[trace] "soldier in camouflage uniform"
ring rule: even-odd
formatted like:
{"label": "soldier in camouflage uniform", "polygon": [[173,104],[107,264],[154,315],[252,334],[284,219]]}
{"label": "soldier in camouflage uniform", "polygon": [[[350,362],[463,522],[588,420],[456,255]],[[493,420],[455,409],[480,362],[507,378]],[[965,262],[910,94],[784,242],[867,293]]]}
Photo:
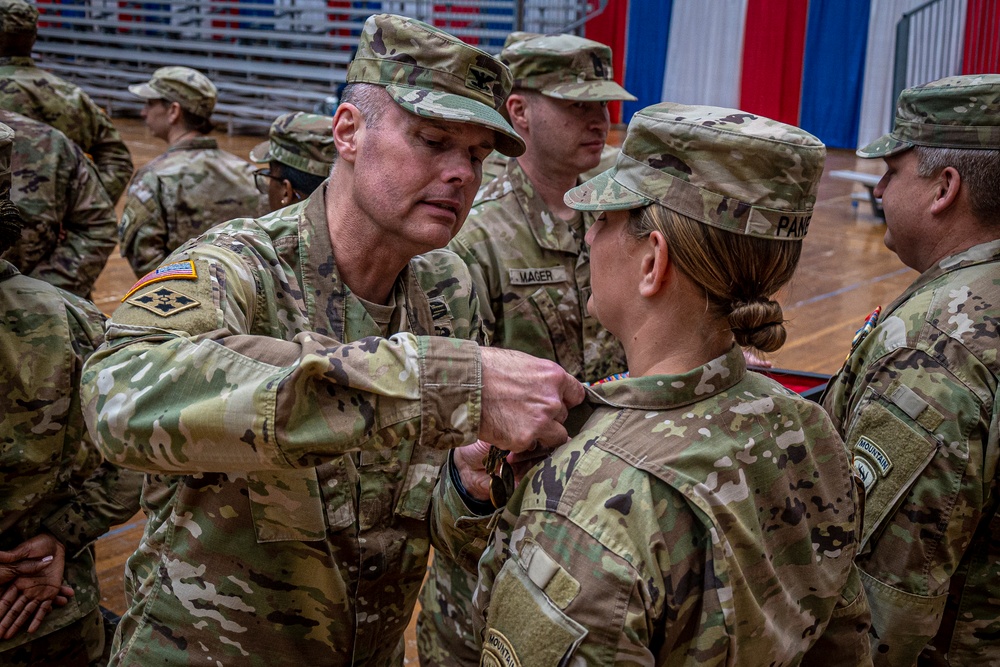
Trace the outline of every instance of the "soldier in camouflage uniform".
{"label": "soldier in camouflage uniform", "polygon": [[36,38],[38,13],[35,6],[24,0],[0,0],[0,108],[16,112],[52,126],[61,131],[91,157],[95,164],[102,184],[112,202],[117,202],[133,171],[133,163],[127,147],[108,115],[80,88],[36,66],[30,55]]}
{"label": "soldier in camouflage uniform", "polygon": [[267,163],[268,167],[254,172],[258,190],[267,195],[269,208],[272,211],[305,199],[327,178],[337,154],[332,132],[332,118],[328,116],[298,112],[280,115],[271,125],[268,141],[259,144],[250,152],[250,159],[257,163]]}
{"label": "soldier in camouflage uniform", "polygon": [[186,241],[227,220],[260,214],[266,211],[266,201],[255,185],[252,164],[219,148],[216,140],[207,136],[211,129],[210,117],[217,100],[216,87],[208,78],[194,69],[183,67],[164,67],[155,71],[149,82],[129,86],[129,91],[147,101],[141,114],[152,134],[168,144],[168,150],[137,171],[128,189],[119,230],[119,240],[122,256],[126,258],[138,277],[154,269],[174,250]]}
{"label": "soldier in camouflage uniform", "polygon": [[872,610],[873,654],[876,665],[990,665],[1000,663],[1000,499],[997,464],[1000,453],[1000,407],[998,385],[1000,354],[1000,186],[1000,74],[950,77],[903,91],[898,101],[894,131],[858,151],[859,157],[884,158],[888,170],[873,192],[882,198],[886,219],[885,244],[921,276],[858,334],[847,362],[831,382],[823,403],[851,451],[866,488],[864,527],[858,561]]}
{"label": "soldier in camouflage uniform", "polygon": [[25,223],[19,239],[3,256],[22,273],[47,282],[82,297],[88,297],[116,242],[116,217],[114,206],[103,187],[94,166],[78,147],[61,132],[47,125],[12,112],[0,110],[0,121],[15,130],[13,159],[14,171],[11,197],[17,204]]}
{"label": "soldier in camouflage uniform", "polygon": [[[583,239],[595,216],[572,210],[562,202],[565,192],[579,183],[580,174],[599,164],[609,129],[608,101],[636,99],[613,80],[610,47],[572,35],[544,36],[518,32],[510,35],[500,57],[514,76],[514,90],[505,104],[513,127],[525,139],[525,154],[505,161],[503,173],[480,190],[468,220],[450,246],[468,265],[484,308],[484,319],[493,345],[522,351],[555,361],[581,381],[593,381],[625,370],[625,357],[620,344],[588,314],[585,306],[590,292],[589,258]],[[436,553],[422,597],[417,632],[421,663],[426,666],[476,664],[480,647],[473,634],[470,602],[476,577]]]}
{"label": "soldier in camouflage uniform", "polygon": [[[847,451],[822,409],[747,368],[739,345],[772,352],[785,341],[781,307],[769,297],[791,277],[810,218],[826,152],[818,139],[800,129],[734,110],[667,103],[646,108],[632,118],[617,166],[567,193],[566,202],[576,209],[603,213],[588,233],[593,281],[590,311],[624,343],[631,377],[592,385],[586,405],[593,411],[580,433],[529,474],[505,509],[482,561],[475,601],[483,642],[481,665],[844,665],[868,664],[868,611],[855,565],[857,500]],[[735,153],[753,153],[756,160],[731,163]]]}
{"label": "soldier in camouflage uniform", "polygon": [[582,400],[583,388],[553,362],[475,345],[482,337],[478,303],[465,264],[443,248],[464,221],[479,185],[481,162],[494,147],[513,156],[523,152],[523,144],[498,111],[510,89],[510,73],[498,60],[426,24],[390,14],[368,18],[332,126],[339,154],[329,180],[307,200],[255,220],[233,220],[176,251],[167,263],[133,286],[109,323],[108,344],[91,358],[83,381],[88,421],[110,461],[149,472],[143,499],[152,520],[126,574],[131,603],[119,627],[112,664],[402,665],[403,639],[427,565],[432,490],[440,480],[445,511],[475,522],[462,491],[486,474],[447,450],[483,437],[517,451],[565,442],[567,406]]}
{"label": "soldier in camouflage uniform", "polygon": [[[0,562],[31,561],[45,555],[53,557],[41,573],[1,582],[5,594],[0,610],[6,632],[0,640],[0,663],[10,666],[81,666],[100,657],[104,646],[103,620],[99,608],[98,580],[91,543],[111,526],[131,518],[138,510],[142,475],[106,465],[86,430],[78,394],[83,361],[103,340],[103,316],[92,304],[41,281],[21,275],[11,263],[0,259],[0,443]],[[12,130],[0,124],[0,250],[5,250],[16,238],[18,213],[8,200]],[[29,616],[40,608],[33,618],[41,621],[30,634],[7,624],[20,610]],[[53,599],[61,596],[62,606],[44,614]],[[48,603],[35,596],[50,595]]]}

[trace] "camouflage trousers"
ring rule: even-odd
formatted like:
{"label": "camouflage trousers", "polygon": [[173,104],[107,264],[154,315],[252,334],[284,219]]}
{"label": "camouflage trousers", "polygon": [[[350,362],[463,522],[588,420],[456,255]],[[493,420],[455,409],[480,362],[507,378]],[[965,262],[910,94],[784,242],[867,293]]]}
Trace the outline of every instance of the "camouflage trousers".
{"label": "camouflage trousers", "polygon": [[0,663],[6,667],[97,667],[107,663],[104,657],[105,639],[104,619],[99,608],[94,610],[83,618],[61,629],[28,642],[0,655]]}
{"label": "camouflage trousers", "polygon": [[477,583],[477,577],[473,576],[448,558],[440,557],[435,551],[420,597],[420,610],[417,620],[417,642],[420,667],[474,667],[480,664],[480,643],[475,636],[472,619],[472,595]]}

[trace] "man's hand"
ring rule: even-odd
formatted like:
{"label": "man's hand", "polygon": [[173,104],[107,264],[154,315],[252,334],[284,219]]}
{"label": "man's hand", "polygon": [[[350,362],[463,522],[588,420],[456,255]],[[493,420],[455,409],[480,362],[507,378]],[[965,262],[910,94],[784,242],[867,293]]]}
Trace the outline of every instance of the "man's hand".
{"label": "man's hand", "polygon": [[479,435],[481,439],[513,452],[520,452],[539,447],[555,447],[566,442],[569,436],[563,425],[570,409],[583,401],[585,394],[583,386],[554,362],[540,359],[516,351],[493,348],[482,348],[482,418]]}
{"label": "man's hand", "polygon": [[484,466],[484,460],[490,448],[490,444],[479,439],[475,443],[454,449],[453,462],[458,472],[466,492],[478,500],[486,502],[490,501],[489,489],[490,477]]}
{"label": "man's hand", "polygon": [[[28,633],[35,632],[54,605],[63,607],[74,594],[72,588],[62,585],[65,562],[65,548],[55,537],[47,533],[42,533],[22,543],[12,550],[0,553],[0,581],[10,582],[0,599],[0,638],[11,639],[28,622]],[[9,573],[14,573],[15,577],[9,577]]]}
{"label": "man's hand", "polygon": [[[486,502],[490,501],[489,487],[491,478],[484,465],[484,461],[491,445],[483,440],[479,440],[474,443],[454,449],[453,462],[459,473],[463,486],[467,493],[478,500]],[[508,454],[507,459],[514,472],[515,483],[519,485],[525,473],[545,457],[551,453],[551,449],[537,448],[521,452]]]}

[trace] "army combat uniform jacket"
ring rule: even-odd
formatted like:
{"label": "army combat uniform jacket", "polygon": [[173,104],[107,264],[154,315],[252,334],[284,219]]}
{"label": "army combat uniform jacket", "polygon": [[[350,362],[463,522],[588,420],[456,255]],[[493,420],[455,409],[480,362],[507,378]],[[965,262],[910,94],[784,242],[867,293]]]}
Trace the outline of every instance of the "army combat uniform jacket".
{"label": "army combat uniform jacket", "polygon": [[122,256],[126,258],[138,277],[154,269],[174,250],[186,241],[200,235],[216,225],[232,219],[258,215],[266,210],[265,198],[257,189],[254,181],[252,164],[218,148],[216,140],[209,137],[199,137],[178,143],[137,171],[128,189],[119,230],[119,240]]}
{"label": "army combat uniform jacket", "polygon": [[436,251],[414,258],[396,282],[392,298],[395,308],[384,333],[407,332],[380,339],[383,330],[339,278],[326,222],[324,184],[309,200],[256,220],[234,220],[184,247],[125,299],[109,324],[108,345],[96,353],[85,374],[88,420],[109,460],[149,472],[144,503],[151,522],[125,576],[132,604],[122,621],[113,664],[342,665],[402,665],[403,640],[427,564],[431,497],[449,448],[475,441],[480,419],[479,351],[473,340],[481,336],[478,308],[464,264],[449,251]]}
{"label": "army combat uniform jacket", "polygon": [[88,297],[116,243],[116,216],[113,204],[103,187],[94,166],[78,147],[61,132],[47,125],[12,112],[0,110],[0,121],[15,130],[12,160],[13,168],[11,199],[17,206],[25,223],[19,241],[3,255],[22,272],[83,297]]}
{"label": "army combat uniform jacket", "polygon": [[95,163],[100,179],[112,202],[117,202],[133,171],[133,163],[127,147],[108,115],[80,88],[38,67],[30,57],[0,57],[0,108],[17,112],[58,129],[78,145]]}
{"label": "army combat uniform jacket", "polygon": [[1000,453],[1000,406],[998,402],[1000,294],[1000,241],[992,241],[944,259],[923,274],[886,309],[876,327],[859,342],[824,396],[824,405],[854,456],[854,463],[866,486],[864,529],[858,562],[873,611],[873,656],[877,665],[983,665],[1000,663],[1000,535],[997,464]]}
{"label": "army combat uniform jacket", "polygon": [[869,664],[867,635],[868,611],[853,559],[855,552],[856,497],[847,452],[822,410],[760,375],[747,372],[741,350],[735,345],[728,354],[680,376],[659,375],[601,383],[590,390],[588,402],[594,411],[579,434],[526,477],[507,506],[480,564],[480,581],[475,598],[478,626],[483,629],[482,665],[554,666],[559,665],[852,665]]}
{"label": "army combat uniform jacket", "polygon": [[550,212],[515,159],[510,159],[502,175],[480,191],[466,223],[449,247],[466,261],[484,303],[488,297],[488,308],[484,308],[484,320],[493,345],[522,351],[557,362],[568,372],[582,381],[594,381],[625,370],[624,352],[617,340],[587,313],[586,303],[591,293],[589,255],[583,236],[593,221],[592,215],[586,212],[580,233]]}
{"label": "army combat uniform jacket", "polygon": [[0,664],[38,664],[20,659],[18,647],[34,640],[47,643],[43,653],[56,654],[73,646],[56,646],[50,635],[95,613],[96,622],[90,634],[76,635],[75,641],[95,642],[98,656],[104,638],[98,610],[98,580],[90,544],[115,524],[124,522],[138,512],[142,475],[102,464],[102,457],[87,432],[77,392],[84,359],[103,339],[103,315],[91,304],[40,281],[22,276],[12,264],[0,259],[0,421],[0,549],[8,550],[45,530],[51,533],[67,547],[64,579],[76,592],[65,607],[54,608],[34,635],[23,631],[10,640],[0,640]]}
{"label": "army combat uniform jacket", "polygon": [[[493,160],[500,169],[498,177],[480,190],[470,216],[450,247],[467,262],[481,299],[490,305],[484,316],[493,346],[518,350],[557,362],[580,381],[594,381],[626,370],[624,351],[619,342],[586,312],[590,289],[589,253],[583,237],[593,220],[591,213],[582,213],[584,223],[579,232],[551,213],[515,159]],[[469,605],[477,578],[437,552],[421,598],[421,609],[418,621],[418,644],[423,667],[471,664],[478,662],[479,644],[474,635]]]}

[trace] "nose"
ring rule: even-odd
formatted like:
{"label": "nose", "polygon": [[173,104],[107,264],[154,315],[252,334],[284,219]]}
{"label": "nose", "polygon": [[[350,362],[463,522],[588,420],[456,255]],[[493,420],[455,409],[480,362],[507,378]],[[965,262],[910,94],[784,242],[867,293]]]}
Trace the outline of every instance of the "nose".
{"label": "nose", "polygon": [[585,242],[588,246],[592,246],[598,224],[600,224],[603,218],[598,218],[598,220],[594,222],[586,232],[584,237]]}
{"label": "nose", "polygon": [[472,162],[472,158],[467,151],[461,150],[448,151],[450,153],[439,161],[442,166],[442,178],[447,182],[456,184],[462,186],[466,185],[475,180],[481,179],[481,172],[478,173]]}
{"label": "nose", "polygon": [[888,170],[881,178],[873,190],[872,194],[877,198],[881,198],[887,185],[888,179]]}

